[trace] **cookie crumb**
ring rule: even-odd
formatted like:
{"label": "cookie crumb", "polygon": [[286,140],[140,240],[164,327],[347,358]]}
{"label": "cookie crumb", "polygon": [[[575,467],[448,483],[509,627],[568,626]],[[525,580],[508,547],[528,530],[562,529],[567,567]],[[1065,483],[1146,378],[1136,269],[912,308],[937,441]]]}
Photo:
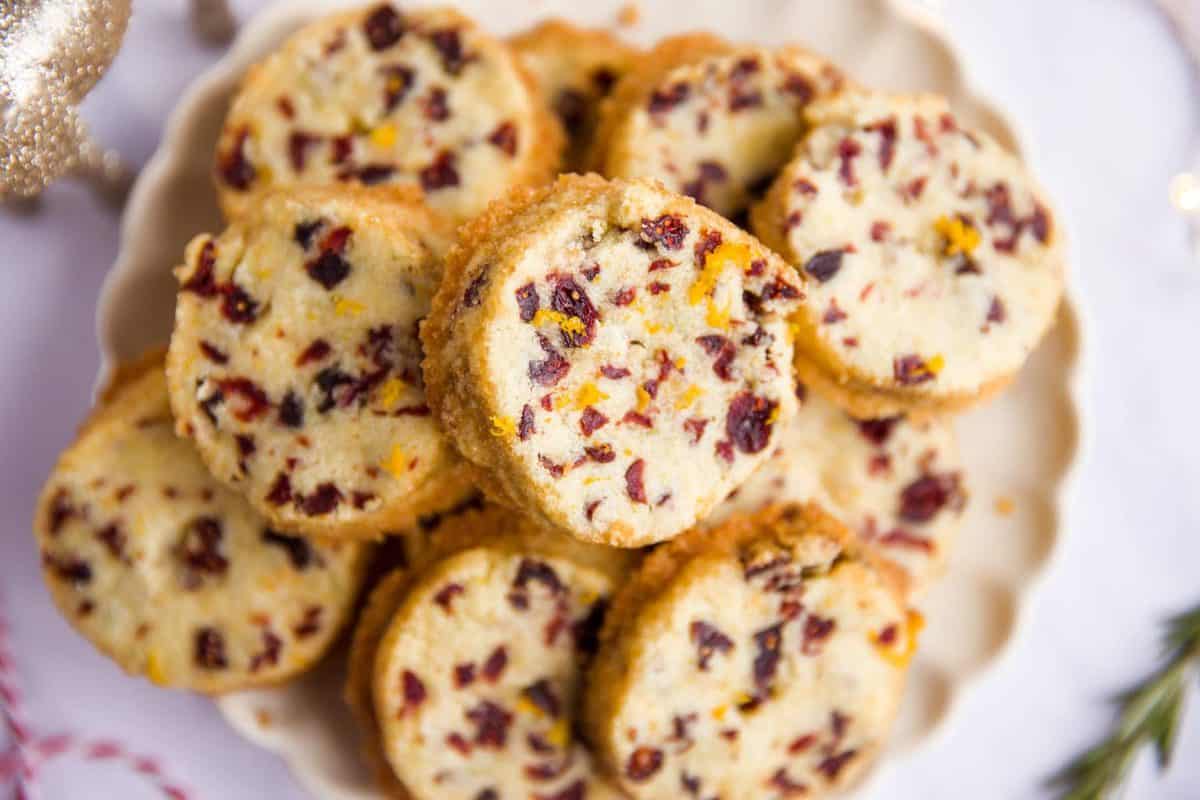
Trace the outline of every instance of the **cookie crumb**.
{"label": "cookie crumb", "polygon": [[1011,497],[1005,496],[998,496],[994,502],[994,509],[997,514],[1001,516],[1010,516],[1015,510],[1015,502]]}
{"label": "cookie crumb", "polygon": [[273,717],[270,711],[265,708],[258,708],[255,713],[255,719],[260,728],[267,729],[271,727],[273,723]]}
{"label": "cookie crumb", "polygon": [[640,7],[635,3],[631,2],[623,5],[619,10],[617,14],[617,26],[625,28],[632,27],[640,23],[641,13]]}

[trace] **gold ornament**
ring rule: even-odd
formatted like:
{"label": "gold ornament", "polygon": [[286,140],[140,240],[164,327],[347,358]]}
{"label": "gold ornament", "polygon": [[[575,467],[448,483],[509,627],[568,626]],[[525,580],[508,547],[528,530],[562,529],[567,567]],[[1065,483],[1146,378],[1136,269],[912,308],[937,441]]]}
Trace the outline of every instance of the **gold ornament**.
{"label": "gold ornament", "polygon": [[105,152],[91,140],[76,108],[110,64],[120,46],[131,12],[131,0],[4,0],[0,5],[0,199],[36,197],[52,181],[67,174],[82,177],[114,198],[123,197],[131,176],[114,155]]}

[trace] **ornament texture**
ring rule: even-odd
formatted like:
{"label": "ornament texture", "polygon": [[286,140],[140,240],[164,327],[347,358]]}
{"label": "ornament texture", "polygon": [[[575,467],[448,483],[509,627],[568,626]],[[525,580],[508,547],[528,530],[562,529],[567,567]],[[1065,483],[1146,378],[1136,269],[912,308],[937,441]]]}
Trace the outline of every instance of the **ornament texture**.
{"label": "ornament texture", "polygon": [[111,186],[125,183],[128,177],[115,159],[98,148],[90,140],[75,108],[106,70],[121,45],[131,10],[131,0],[5,0],[0,6],[0,197],[37,195],[48,183],[66,174],[79,174]]}

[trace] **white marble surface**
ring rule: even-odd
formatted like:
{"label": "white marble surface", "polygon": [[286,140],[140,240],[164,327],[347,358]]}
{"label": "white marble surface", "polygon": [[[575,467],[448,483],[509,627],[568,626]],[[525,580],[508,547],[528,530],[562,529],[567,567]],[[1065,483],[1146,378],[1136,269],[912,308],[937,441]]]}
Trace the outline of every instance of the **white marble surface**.
{"label": "white marble surface", "polygon": [[[1021,798],[1045,796],[1042,779],[1102,732],[1110,718],[1104,699],[1151,668],[1157,654],[1158,622],[1168,613],[1200,600],[1200,412],[1200,262],[1194,260],[1186,224],[1169,206],[1166,188],[1171,175],[1194,164],[1200,151],[1200,85],[1191,63],[1150,0],[944,0],[939,6],[978,84],[1009,110],[1033,144],[1032,158],[1068,219],[1077,269],[1074,278],[1088,324],[1086,462],[1080,474],[1058,557],[1030,608],[1012,650],[966,696],[937,740],[887,769],[872,798]],[[74,635],[54,611],[37,572],[29,525],[34,494],[86,408],[98,361],[92,316],[98,288],[117,251],[117,218],[79,187],[53,189],[40,216],[23,219],[0,213],[0,419],[0,606],[11,619],[11,635],[30,716],[38,732],[117,737],[136,750],[161,757],[165,768],[198,798],[303,798],[278,760],[246,746],[227,729],[207,700],[164,692],[125,677]],[[86,115],[100,137],[139,165],[153,152],[167,113],[186,84],[218,56],[188,36],[185,0],[140,0],[121,56],[86,105]],[[1148,758],[1139,761],[1127,798],[1200,798],[1200,705],[1184,723],[1176,763],[1166,778],[1157,777]],[[149,786],[110,766],[62,761],[47,770],[42,783],[45,798],[156,797]],[[234,4],[243,19],[261,3],[245,0]]]}

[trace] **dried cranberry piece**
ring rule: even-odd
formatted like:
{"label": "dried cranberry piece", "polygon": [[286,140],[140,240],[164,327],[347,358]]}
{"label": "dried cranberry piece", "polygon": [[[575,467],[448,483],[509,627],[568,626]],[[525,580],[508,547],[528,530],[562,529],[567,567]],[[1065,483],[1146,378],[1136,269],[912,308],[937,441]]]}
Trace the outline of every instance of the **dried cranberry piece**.
{"label": "dried cranberry piece", "polygon": [[897,424],[901,421],[902,417],[898,415],[890,417],[880,418],[869,420],[858,420],[857,424],[862,435],[876,446],[882,446],[887,441]]}
{"label": "dried cranberry piece", "polygon": [[926,523],[947,505],[953,508],[961,507],[964,497],[959,473],[946,473],[944,474],[927,474],[909,484],[901,493],[899,515],[905,521],[915,523]]}
{"label": "dried cranberry piece", "polygon": [[589,282],[593,282],[600,273],[601,269],[598,263],[593,263],[592,265],[581,269],[581,272],[588,281]]}
{"label": "dried cranberry piece", "polygon": [[348,276],[351,268],[349,263],[339,254],[333,251],[325,251],[317,258],[306,265],[305,270],[311,278],[320,284],[327,290],[331,290]]}
{"label": "dried cranberry piece", "polygon": [[495,703],[486,700],[466,712],[464,716],[476,726],[474,741],[477,746],[498,749],[502,749],[505,745],[509,728],[513,720],[513,715]]}
{"label": "dried cranberry piece", "polygon": [[689,231],[685,223],[678,215],[664,214],[654,219],[642,218],[640,237],[642,241],[651,244],[658,244],[669,250],[680,250]]}
{"label": "dried cranberry piece", "polygon": [[264,544],[282,548],[285,552],[293,568],[303,571],[315,562],[319,563],[313,550],[308,541],[300,537],[284,534],[269,528],[265,528],[260,536]]}
{"label": "dried cranberry piece", "polygon": [[804,268],[805,272],[821,283],[825,283],[836,275],[841,268],[844,254],[843,250],[838,249],[818,252],[806,261]]}
{"label": "dried cranberry piece", "polygon": [[[229,564],[228,560],[221,551],[221,545],[223,538],[223,527],[219,519],[209,516],[204,516],[193,519],[185,528],[183,536],[178,546],[178,555],[191,573],[206,573],[214,575],[221,575],[227,571]],[[200,584],[200,575],[191,574],[185,582],[189,588],[194,588]]]}
{"label": "dried cranberry piece", "polygon": [[89,583],[94,575],[89,563],[77,557],[64,556],[60,557],[47,554],[43,554],[43,562],[46,568],[53,571],[60,580],[68,581],[78,586]]}
{"label": "dried cranberry piece", "polygon": [[1002,323],[1006,321],[1007,315],[1005,305],[998,296],[994,296],[992,300],[985,320],[990,323]]}
{"label": "dried cranberry piece", "polygon": [[801,105],[807,104],[812,100],[816,93],[814,88],[809,80],[801,74],[792,72],[788,74],[783,84],[782,89],[786,92],[795,96]]}
{"label": "dried cranberry piece", "polygon": [[354,141],[353,136],[348,135],[331,138],[331,148],[330,159],[332,164],[339,165],[346,163],[351,157],[354,146]]}
{"label": "dried cranberry piece", "polygon": [[209,342],[202,340],[199,345],[200,349],[207,359],[219,365],[228,363],[228,355]]}
{"label": "dried cranberry piece", "polygon": [[363,30],[371,49],[377,52],[389,48],[398,42],[405,32],[403,17],[389,4],[382,4],[369,14],[364,22]]}
{"label": "dried cranberry piece", "polygon": [[239,191],[246,191],[256,178],[257,172],[254,166],[250,163],[245,154],[245,145],[250,133],[248,126],[242,126],[235,134],[231,148],[218,156],[218,173],[225,183]]}
{"label": "dried cranberry piece", "polygon": [[409,670],[405,670],[402,675],[402,695],[404,699],[406,709],[412,709],[421,705],[427,697],[427,691],[425,685],[417,675]]}
{"label": "dried cranberry piece", "polygon": [[303,366],[310,363],[319,361],[326,357],[332,350],[328,342],[323,339],[319,338],[313,341],[300,355],[297,359],[296,366]]}
{"label": "dried cranberry piece", "polygon": [[809,790],[806,784],[795,781],[788,775],[786,767],[780,767],[772,776],[769,781],[769,785],[774,789],[778,790],[782,797],[788,797],[803,796],[808,794]]}
{"label": "dried cranberry piece", "polygon": [[341,491],[332,483],[328,482],[318,485],[308,496],[297,497],[299,507],[307,516],[320,516],[333,512],[344,498]]}
{"label": "dried cranberry piece", "polygon": [[648,111],[653,114],[666,112],[688,99],[691,89],[690,85],[685,82],[678,82],[664,90],[655,90],[651,95],[648,102]]}
{"label": "dried cranberry piece", "polygon": [[634,503],[644,504],[647,502],[645,493],[644,478],[645,461],[642,459],[636,459],[627,469],[625,473],[626,490],[628,495]]}
{"label": "dried cranberry piece", "polygon": [[523,407],[518,428],[518,436],[521,441],[526,441],[530,436],[536,432],[534,413],[530,405],[526,404]]}
{"label": "dried cranberry piece", "polygon": [[619,367],[609,364],[601,365],[600,371],[603,376],[611,380],[619,380],[629,376],[631,373],[629,369],[623,367]]}
{"label": "dried cranberry piece", "polygon": [[593,521],[595,512],[599,506],[603,502],[603,498],[598,500],[590,501],[585,506],[585,517],[589,522]]}
{"label": "dried cranberry piece", "polygon": [[281,506],[290,502],[293,496],[289,477],[285,473],[279,472],[265,497],[265,500],[275,506]]}
{"label": "dried cranberry piece", "polygon": [[471,750],[471,745],[461,733],[453,732],[446,736],[446,744],[464,756],[470,755]]}
{"label": "dried cranberry piece", "polygon": [[444,88],[440,87],[434,87],[430,91],[423,104],[423,112],[425,117],[431,121],[436,122],[444,121],[450,117],[451,113],[447,103],[447,94]]}
{"label": "dried cranberry piece", "polygon": [[452,603],[455,596],[463,594],[465,590],[461,584],[454,582],[450,582],[440,589],[434,596],[434,602],[440,606],[448,613],[452,613]]}
{"label": "dried cranberry piece", "polygon": [[487,139],[489,143],[499,148],[502,152],[511,157],[515,156],[518,146],[516,126],[511,122],[506,121],[502,123],[488,135]]}
{"label": "dried cranberry piece", "polygon": [[557,281],[551,296],[551,307],[556,311],[577,319],[584,324],[584,332],[560,330],[563,346],[570,348],[585,346],[593,342],[598,315],[585,290],[569,277]]}
{"label": "dried cranberry piece", "polygon": [[225,641],[223,635],[216,629],[212,627],[202,627],[196,633],[194,643],[194,655],[193,659],[196,665],[202,669],[211,670],[227,668],[228,664],[225,649]]}
{"label": "dried cranberry piece", "polygon": [[441,57],[443,67],[448,74],[457,76],[465,65],[471,59],[464,54],[460,35],[457,29],[443,29],[430,33],[429,38],[431,43],[438,51]]}
{"label": "dried cranberry piece", "polygon": [[643,782],[649,779],[661,769],[664,760],[663,751],[645,745],[636,749],[630,756],[625,767],[625,773],[627,777],[636,782]]}
{"label": "dried cranberry piece", "polygon": [[723,238],[721,232],[717,231],[702,230],[699,238],[694,247],[694,254],[696,262],[703,265],[707,261],[707,256],[721,245]]}
{"label": "dried cranberry piece", "polygon": [[455,666],[454,671],[454,682],[455,688],[463,688],[473,683],[475,679],[476,670],[474,663],[463,663]]}
{"label": "dried cranberry piece", "polygon": [[306,638],[315,634],[320,630],[323,610],[320,606],[309,606],[305,611],[301,620],[297,625],[293,627],[293,633],[299,638]]}
{"label": "dried cranberry piece", "polygon": [[288,150],[290,162],[294,171],[298,173],[303,172],[306,165],[308,151],[312,147],[321,143],[321,137],[301,131],[295,131],[290,134],[288,141]]}
{"label": "dried cranberry piece", "polygon": [[229,284],[220,288],[223,295],[221,307],[222,314],[231,322],[238,324],[247,324],[254,321],[257,316],[258,302],[243,289],[235,284]]}
{"label": "dried cranberry piece", "polygon": [[70,495],[67,489],[59,487],[52,497],[48,514],[47,529],[53,537],[60,532],[62,527],[68,520],[77,515],[78,511],[69,500]]}
{"label": "dried cranberry piece", "polygon": [[698,337],[697,341],[708,356],[715,356],[713,367],[715,373],[722,381],[732,381],[733,377],[730,368],[736,356],[737,349],[733,342],[721,335],[712,334]]}
{"label": "dried cranberry piece", "polygon": [[531,282],[520,287],[515,291],[515,295],[519,310],[521,320],[528,323],[532,321],[540,307],[540,300],[535,285]]}
{"label": "dried cranberry piece", "polygon": [[526,558],[521,560],[513,585],[515,589],[525,589],[531,581],[542,583],[553,595],[561,594],[565,589],[555,570],[549,565],[544,562]]}
{"label": "dried cranberry piece", "polygon": [[528,366],[528,376],[538,386],[551,387],[557,384],[568,372],[571,364],[553,347],[545,336],[538,334],[539,344],[548,357],[541,361],[531,361]]}
{"label": "dried cranberry piece", "polygon": [[582,413],[580,420],[580,427],[584,436],[588,437],[609,422],[608,417],[601,413],[591,406],[587,406]]}
{"label": "dried cranberry piece", "polygon": [[459,185],[460,179],[456,167],[456,156],[452,151],[444,150],[439,153],[431,164],[421,169],[419,173],[419,179],[423,189],[427,191],[433,191],[444,188]]}
{"label": "dried cranberry piece", "polygon": [[604,443],[597,446],[584,447],[588,459],[597,463],[609,463],[615,460],[616,454],[610,443]]}
{"label": "dried cranberry piece", "polygon": [[878,155],[881,170],[886,174],[894,157],[897,134],[897,127],[895,118],[889,118],[866,126],[865,130],[874,132],[879,134],[881,138],[880,149]]}
{"label": "dried cranberry piece", "polygon": [[478,275],[475,276],[465,290],[462,301],[462,305],[469,308],[478,306],[481,301],[482,292],[489,280],[490,265],[484,265],[481,269]]}
{"label": "dried cranberry piece", "polygon": [[234,396],[241,399],[240,405],[231,412],[236,419],[243,422],[250,422],[266,413],[270,407],[270,402],[266,393],[255,383],[246,377],[237,377],[218,381],[219,390],[224,397]]}
{"label": "dried cranberry piece", "polygon": [[369,164],[353,171],[352,176],[364,185],[371,186],[386,182],[395,174],[396,170],[394,166],[387,164]]}
{"label": "dried cranberry piece", "polygon": [[[390,65],[380,68],[385,80],[384,97],[384,106],[385,112],[390,113],[402,102],[415,83],[415,73],[411,68],[401,65]],[[341,163],[339,159],[335,159],[336,163]]]}
{"label": "dried cranberry piece", "polygon": [[273,666],[277,665],[283,644],[282,640],[271,631],[265,628],[262,632],[263,650],[252,656],[249,669],[251,673],[255,673],[264,666]]}
{"label": "dried cranberry piece", "polygon": [[801,652],[809,656],[814,656],[820,653],[823,643],[836,629],[836,620],[829,618],[824,618],[812,613],[804,622]]}
{"label": "dried cranberry piece", "polygon": [[836,780],[838,776],[847,763],[857,755],[857,750],[851,749],[827,757],[820,762],[817,766],[817,770],[827,777],[831,781]]}
{"label": "dried cranberry piece", "polygon": [[729,111],[734,113],[747,108],[753,108],[761,106],[763,102],[763,96],[760,90],[746,90],[739,86],[735,85],[730,88],[730,93],[728,105]]}
{"label": "dried cranberry piece", "polygon": [[[323,369],[316,374],[314,382],[323,395],[317,407],[318,412],[325,413],[336,406],[343,407],[349,404],[355,395],[353,388],[355,381],[353,377],[341,370],[339,366],[335,365]],[[343,387],[350,387],[350,389],[343,391]]]}
{"label": "dried cranberry piece", "polygon": [[499,793],[494,789],[489,787],[480,791],[473,800],[500,800]]}
{"label": "dried cranberry piece", "polygon": [[565,474],[565,470],[564,466],[555,462],[543,454],[539,454],[538,457],[539,464],[551,474],[556,479],[560,478]]}
{"label": "dried cranberry piece", "polygon": [[894,358],[893,363],[893,371],[895,380],[902,385],[917,385],[934,379],[935,375],[928,367],[926,361],[916,353],[903,356]]}
{"label": "dried cranberry piece", "polygon": [[760,689],[766,689],[775,675],[781,655],[782,631],[783,623],[777,623],[758,632],[753,636],[758,652],[753,663],[753,673],[756,686]]}
{"label": "dried cranberry piece", "polygon": [[765,448],[770,438],[772,426],[771,419],[778,405],[775,401],[756,396],[747,391],[735,396],[730,405],[726,420],[726,432],[733,444],[741,451],[748,454],[758,453]]}
{"label": "dried cranberry piece", "polygon": [[[538,794],[533,796],[532,800],[586,800],[586,784],[584,779],[578,779],[562,790],[550,795],[544,795]],[[569,762],[565,762],[558,772],[564,771],[570,766]]]}
{"label": "dried cranberry piece", "polygon": [[691,436],[691,444],[697,444],[702,438],[709,420],[700,418],[687,418],[683,424],[684,430],[688,432]]}
{"label": "dried cranberry piece", "polygon": [[735,642],[710,623],[698,620],[692,622],[689,627],[691,641],[698,647],[698,667],[703,671],[708,669],[709,662],[714,653],[728,653],[734,646]]}
{"label": "dried cranberry piece", "polygon": [[541,679],[522,690],[522,695],[536,707],[552,718],[557,718],[561,712],[561,706],[560,701],[551,683],[545,679]]}
{"label": "dried cranberry piece", "polygon": [[285,395],[280,404],[279,409],[279,418],[281,423],[290,428],[296,429],[302,427],[304,418],[304,411],[302,402],[295,392],[289,390]]}
{"label": "dried cranberry piece", "polygon": [[862,151],[861,144],[856,140],[846,137],[841,140],[838,145],[838,156],[841,161],[839,169],[839,175],[842,181],[848,186],[855,186],[858,182],[853,166],[853,161]]}
{"label": "dried cranberry piece", "polygon": [[613,296],[612,300],[613,304],[619,307],[630,305],[634,300],[636,296],[636,288],[631,287],[627,287],[620,290]]}

